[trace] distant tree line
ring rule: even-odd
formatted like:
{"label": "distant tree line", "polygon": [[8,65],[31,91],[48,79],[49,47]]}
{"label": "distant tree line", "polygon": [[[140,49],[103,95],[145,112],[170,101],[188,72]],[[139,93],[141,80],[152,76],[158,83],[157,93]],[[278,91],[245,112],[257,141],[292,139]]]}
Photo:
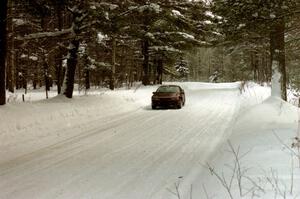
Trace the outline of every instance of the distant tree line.
{"label": "distant tree line", "polygon": [[142,81],[144,85],[162,82],[162,74],[177,75],[166,68],[176,62],[176,56],[183,54],[184,49],[197,45],[202,45],[202,35],[198,33],[204,28],[200,23],[204,17],[205,5],[201,2],[163,1],[103,1],[81,0],[70,1],[66,0],[9,0],[7,7],[1,6],[7,13],[7,38],[8,44],[6,48],[6,89],[13,93],[15,89],[23,88],[27,89],[29,83],[35,88],[44,86],[47,92],[54,83],[57,87],[57,93],[62,93],[68,97],[72,97],[74,83],[89,89],[91,84],[98,86],[106,85],[112,89],[124,83],[130,84],[135,81]]}
{"label": "distant tree line", "polygon": [[163,80],[173,80],[177,79],[193,81],[207,81],[211,79],[215,81],[228,81],[251,80],[259,82],[271,82],[280,83],[281,97],[286,100],[286,86],[290,85],[300,89],[299,66],[299,31],[300,3],[296,0],[270,0],[266,1],[254,0],[214,0],[207,4],[202,1],[156,0],[128,0],[122,1],[102,0],[1,0],[0,8],[0,104],[5,104],[6,98],[6,90],[13,92],[17,89],[27,89],[29,85],[35,89],[43,87],[47,93],[54,84],[57,88],[57,92],[71,98],[74,90],[74,83],[85,89],[95,86],[100,87],[107,86],[112,90],[125,84],[129,86],[139,80],[145,85],[154,84],[161,84]]}

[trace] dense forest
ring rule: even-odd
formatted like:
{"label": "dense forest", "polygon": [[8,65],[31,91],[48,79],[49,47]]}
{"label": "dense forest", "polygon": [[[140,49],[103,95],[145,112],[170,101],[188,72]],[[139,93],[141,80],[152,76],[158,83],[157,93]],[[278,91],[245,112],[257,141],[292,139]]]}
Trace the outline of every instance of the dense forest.
{"label": "dense forest", "polygon": [[98,0],[1,0],[0,5],[0,105],[6,104],[6,91],[13,92],[17,89],[35,89],[43,87],[46,93],[53,87],[57,88],[57,92],[71,99],[75,84],[84,89],[88,89],[93,86],[114,89],[125,85],[129,87],[135,82],[140,81],[145,85],[160,84],[164,81],[206,81],[217,82],[246,81],[250,80],[260,83],[271,83],[273,95],[286,99],[287,88],[300,89],[299,71],[300,67],[300,4],[299,0],[213,0],[209,1],[183,0],[166,0],[162,1],[152,0],[126,0],[122,1]]}

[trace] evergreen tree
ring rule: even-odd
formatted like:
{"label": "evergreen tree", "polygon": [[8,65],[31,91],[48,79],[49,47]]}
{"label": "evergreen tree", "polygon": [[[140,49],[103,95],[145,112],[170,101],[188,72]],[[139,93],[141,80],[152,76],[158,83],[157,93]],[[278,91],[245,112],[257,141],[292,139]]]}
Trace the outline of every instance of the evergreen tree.
{"label": "evergreen tree", "polygon": [[[8,38],[11,40],[10,49],[14,48],[15,62],[10,61],[9,76],[15,76],[16,88],[27,87],[27,83],[32,81],[35,88],[44,84],[48,92],[52,77],[57,84],[58,92],[62,90],[67,97],[72,97],[75,82],[80,82],[81,73],[90,74],[86,76],[97,82],[105,81],[106,77],[109,76],[111,90],[118,81],[131,80],[142,80],[144,84],[149,84],[152,78],[153,83],[162,83],[162,74],[171,72],[167,66],[173,66],[177,57],[182,55],[183,51],[194,46],[207,45],[205,35],[207,26],[203,23],[206,8],[202,1],[179,1],[175,0],[162,2],[157,0],[149,1],[118,1],[106,0],[101,2],[94,0],[78,0],[74,1],[64,0],[15,0],[14,5],[16,15],[11,18],[14,23],[13,29],[9,29],[12,36]],[[94,60],[95,69],[85,71],[84,67],[76,68],[78,62],[82,63],[89,59]],[[87,43],[87,56],[78,57],[79,46],[83,41]],[[99,42],[96,35],[102,35],[106,38],[104,42]],[[63,60],[66,60],[65,72],[63,68]],[[63,89],[60,88],[63,79],[65,75]],[[12,60],[13,55],[8,58]],[[75,74],[80,75],[75,78]]]}
{"label": "evergreen tree", "polygon": [[131,21],[132,23],[130,27],[134,29],[132,32],[136,35],[135,36],[141,39],[142,46],[143,68],[143,77],[142,82],[146,85],[150,83],[150,62],[156,65],[157,77],[154,79],[160,79],[161,71],[164,71],[163,66],[163,62],[171,59],[175,60],[176,56],[180,55],[185,48],[197,45],[207,45],[203,40],[203,34],[198,34],[205,29],[201,24],[204,15],[203,11],[205,5],[201,2],[187,2],[169,1],[165,2],[155,1],[150,1],[142,2],[138,1],[132,8],[133,17]]}

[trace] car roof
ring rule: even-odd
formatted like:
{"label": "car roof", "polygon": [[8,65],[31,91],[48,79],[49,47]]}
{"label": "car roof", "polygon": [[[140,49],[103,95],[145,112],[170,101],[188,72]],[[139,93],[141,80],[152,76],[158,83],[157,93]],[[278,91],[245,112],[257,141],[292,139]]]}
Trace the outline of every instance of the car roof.
{"label": "car roof", "polygon": [[162,85],[158,87],[157,90],[159,90],[161,88],[177,88],[181,91],[183,91],[183,90],[180,86],[176,85]]}

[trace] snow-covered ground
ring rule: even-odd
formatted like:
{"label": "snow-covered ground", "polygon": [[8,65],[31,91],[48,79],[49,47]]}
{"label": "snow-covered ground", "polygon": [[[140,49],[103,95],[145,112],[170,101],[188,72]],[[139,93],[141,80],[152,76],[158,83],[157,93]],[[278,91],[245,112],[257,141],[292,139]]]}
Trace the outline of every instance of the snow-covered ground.
{"label": "snow-covered ground", "polygon": [[266,199],[285,198],[300,198],[300,160],[299,148],[293,148],[291,144],[297,140],[293,140],[297,135],[298,117],[297,108],[279,99],[273,98],[269,98],[262,103],[254,106],[246,110],[240,112],[238,116],[235,124],[232,128],[232,133],[227,142],[222,144],[210,161],[201,164],[208,170],[200,176],[206,181],[203,185],[210,197],[222,198],[220,196],[225,195],[225,198],[262,198]]}
{"label": "snow-covered ground", "polygon": [[[54,198],[139,199],[197,198],[218,199],[235,198],[259,198],[251,194],[259,194],[260,198],[274,198],[277,190],[277,198],[283,198],[284,192],[287,198],[295,198],[300,192],[300,175],[297,157],[291,155],[293,138],[297,135],[297,108],[278,99],[269,98],[270,89],[252,84],[240,90],[240,83],[215,84],[201,83],[175,83],[181,85],[186,91],[187,105],[179,110],[175,109],[151,110],[151,94],[158,86],[139,87],[114,91],[96,90],[87,95],[78,92],[72,100],[60,96],[54,97],[56,93],[50,93],[51,99],[45,100],[37,100],[46,97],[40,92],[29,92],[24,104],[20,102],[20,95],[11,96],[11,103],[0,108],[0,199]],[[234,161],[234,153],[230,149],[229,144],[240,155],[247,153],[238,161]],[[226,192],[226,186],[221,184],[218,175],[232,186]],[[243,197],[238,193],[241,186]],[[208,171],[213,168],[214,176]],[[293,197],[288,195],[291,189]],[[290,168],[292,159],[294,166]],[[254,186],[253,190],[246,191]],[[240,170],[243,175],[238,175]]]}

